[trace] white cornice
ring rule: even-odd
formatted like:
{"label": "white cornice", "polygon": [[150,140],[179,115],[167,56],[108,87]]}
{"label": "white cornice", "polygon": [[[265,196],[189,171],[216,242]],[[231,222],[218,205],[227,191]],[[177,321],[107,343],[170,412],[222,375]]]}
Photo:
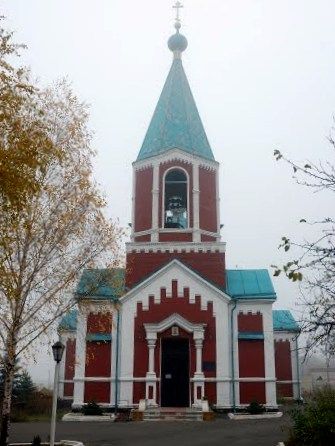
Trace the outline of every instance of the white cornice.
{"label": "white cornice", "polygon": [[159,164],[161,164],[175,160],[176,160],[192,164],[196,163],[200,166],[213,170],[217,170],[219,167],[219,162],[212,160],[208,160],[206,159],[177,148],[174,148],[167,151],[157,155],[141,160],[133,162],[133,166],[134,170],[141,170]]}
{"label": "white cornice", "polygon": [[204,253],[209,252],[213,253],[217,252],[224,253],[226,249],[226,243],[222,242],[200,242],[198,243],[190,242],[136,242],[130,242],[126,244],[126,253],[137,252],[143,252],[147,253],[152,252],[173,252],[180,253],[184,252],[189,253],[195,252],[196,253],[202,252]]}

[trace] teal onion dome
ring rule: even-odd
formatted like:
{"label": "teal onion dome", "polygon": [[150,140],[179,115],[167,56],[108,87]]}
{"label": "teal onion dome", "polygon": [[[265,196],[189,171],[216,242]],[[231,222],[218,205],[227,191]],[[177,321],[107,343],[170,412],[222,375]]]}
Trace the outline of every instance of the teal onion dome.
{"label": "teal onion dome", "polygon": [[178,51],[178,52],[182,52],[187,49],[188,43],[188,42],[185,36],[179,33],[178,29],[177,32],[169,38],[168,42],[168,46],[171,51],[173,52]]}

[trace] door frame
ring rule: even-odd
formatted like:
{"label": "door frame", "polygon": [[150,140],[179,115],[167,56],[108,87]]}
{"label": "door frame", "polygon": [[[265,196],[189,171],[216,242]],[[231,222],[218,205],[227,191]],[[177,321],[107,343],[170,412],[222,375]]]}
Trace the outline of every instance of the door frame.
{"label": "door frame", "polygon": [[186,340],[188,343],[188,393],[189,397],[188,406],[183,406],[186,407],[192,407],[191,380],[191,343],[189,338],[180,336],[173,336],[169,335],[167,336],[160,336],[159,340],[160,354],[160,362],[159,367],[160,365],[159,387],[159,407],[162,407],[162,360],[163,354],[162,341],[166,339]]}

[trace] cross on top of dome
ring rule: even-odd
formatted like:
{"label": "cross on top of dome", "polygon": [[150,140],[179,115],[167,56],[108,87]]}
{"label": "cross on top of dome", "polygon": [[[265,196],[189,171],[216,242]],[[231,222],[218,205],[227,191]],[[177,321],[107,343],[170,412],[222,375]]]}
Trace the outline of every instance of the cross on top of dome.
{"label": "cross on top of dome", "polygon": [[176,1],[176,3],[173,7],[175,10],[176,8],[176,21],[175,26],[178,30],[181,26],[180,21],[180,9],[184,7],[180,1]]}

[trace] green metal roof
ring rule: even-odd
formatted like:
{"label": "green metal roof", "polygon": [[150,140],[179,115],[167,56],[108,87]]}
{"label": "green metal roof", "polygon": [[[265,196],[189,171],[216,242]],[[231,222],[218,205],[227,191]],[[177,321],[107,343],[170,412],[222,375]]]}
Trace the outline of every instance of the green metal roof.
{"label": "green metal roof", "polygon": [[274,331],[290,331],[299,332],[300,328],[298,324],[295,320],[292,314],[289,310],[273,310],[273,323]]}
{"label": "green metal roof", "polygon": [[104,299],[118,299],[124,292],[125,288],[124,283],[125,269],[121,268],[115,268],[113,269],[88,269],[84,270],[81,277],[76,290],[76,294],[78,298],[92,297]]}
{"label": "green metal roof", "polygon": [[249,270],[226,270],[226,290],[227,294],[234,298],[248,299],[263,298],[276,299],[276,295],[268,270],[264,269],[251,269]]}
{"label": "green metal roof", "polygon": [[63,316],[59,324],[58,329],[61,330],[76,331],[77,323],[78,310],[77,309],[73,309]]}
{"label": "green metal roof", "polygon": [[187,152],[208,159],[215,160],[210,146],[194,99],[185,73],[183,67],[181,59],[175,58],[173,62],[150,124],[138,156],[137,160],[142,160],[162,153],[174,148],[178,148]]}

